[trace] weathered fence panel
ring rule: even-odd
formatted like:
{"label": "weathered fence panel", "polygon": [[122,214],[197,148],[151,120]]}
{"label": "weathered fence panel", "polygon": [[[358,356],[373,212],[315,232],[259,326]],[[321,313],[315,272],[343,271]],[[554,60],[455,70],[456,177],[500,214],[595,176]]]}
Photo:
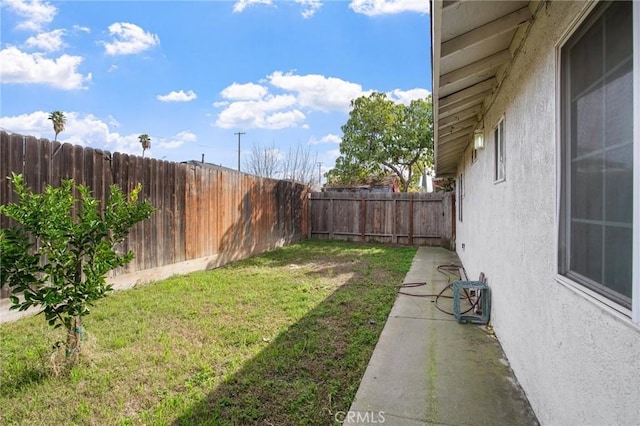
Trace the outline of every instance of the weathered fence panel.
{"label": "weathered fence panel", "polygon": [[309,210],[309,236],[322,239],[339,239],[353,241],[372,241],[397,244],[414,245],[439,245],[449,248],[453,237],[452,225],[454,214],[451,198],[453,194],[443,193],[355,193],[332,192],[311,192]]}
{"label": "weathered fence panel", "polygon": [[[88,148],[0,132],[0,204],[18,201],[7,178],[13,172],[23,174],[31,189],[40,193],[49,183],[58,186],[63,179],[73,178],[92,189],[94,197],[104,202],[108,194],[109,186],[115,184],[129,193],[138,182],[143,185],[142,197],[149,200],[156,210],[150,219],[134,226],[128,238],[122,243],[121,250],[133,250],[137,257],[128,265],[113,272],[113,277],[198,259],[206,259],[208,267],[213,267],[297,240],[307,235],[307,187],[299,184],[251,176],[228,169],[194,162],[183,164]],[[0,215],[0,227],[5,228],[13,225],[8,218]],[[5,288],[1,297],[8,296]]]}

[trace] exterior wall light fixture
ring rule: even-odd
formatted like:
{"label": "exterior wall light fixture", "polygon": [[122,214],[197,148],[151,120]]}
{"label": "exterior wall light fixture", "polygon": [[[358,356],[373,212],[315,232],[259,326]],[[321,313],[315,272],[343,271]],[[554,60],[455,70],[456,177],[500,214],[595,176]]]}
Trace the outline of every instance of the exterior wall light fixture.
{"label": "exterior wall light fixture", "polygon": [[478,150],[479,149],[483,149],[484,147],[484,129],[476,129],[474,132],[473,136],[474,144],[474,149]]}

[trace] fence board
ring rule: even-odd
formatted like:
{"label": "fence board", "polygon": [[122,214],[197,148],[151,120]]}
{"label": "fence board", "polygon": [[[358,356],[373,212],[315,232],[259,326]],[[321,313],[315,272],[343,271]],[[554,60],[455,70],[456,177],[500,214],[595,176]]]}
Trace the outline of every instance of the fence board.
{"label": "fence board", "polygon": [[41,153],[41,166],[40,173],[42,184],[42,188],[45,188],[46,186],[51,184],[51,171],[50,171],[52,164],[51,159],[52,151],[54,144],[45,139],[40,139]]}
{"label": "fence board", "polygon": [[59,186],[61,181],[61,172],[63,168],[63,155],[62,157],[63,145],[58,142],[53,142],[50,147],[50,154],[48,170],[48,178],[50,185],[55,186]]}
{"label": "fence board", "polygon": [[[0,200],[8,200],[8,195],[10,192],[10,186],[7,178],[10,174],[9,165],[8,161],[0,161]],[[0,159],[4,159],[9,158],[9,135],[4,132],[0,134]],[[8,227],[8,220],[5,216],[0,216],[0,228]]]}
{"label": "fence board", "polygon": [[25,181],[28,187],[37,192],[41,192],[41,182],[39,178],[40,173],[40,145],[36,139],[32,137],[28,137],[25,141],[24,148],[24,170],[34,171],[33,173],[25,174]]}
{"label": "fence board", "polygon": [[163,247],[161,251],[162,255],[162,264],[170,264],[174,262],[173,249],[173,242],[175,238],[175,230],[173,226],[173,222],[175,211],[175,198],[172,193],[176,191],[175,180],[175,168],[168,162],[164,162],[163,165],[164,169],[163,173],[165,177],[164,185],[160,188],[163,192],[163,196],[165,203],[163,207],[163,237],[162,241],[172,241],[172,246],[170,251]]}
{"label": "fence board", "polygon": [[[144,252],[140,250],[142,241],[144,241],[143,226],[140,222],[131,228],[129,237],[127,240],[127,250],[135,253],[135,258],[128,266],[126,269],[127,272],[131,272],[144,269]],[[127,156],[128,173],[126,181],[121,182],[128,194],[138,183],[142,183],[138,174],[139,168],[138,162],[142,158],[135,156]],[[139,197],[144,200],[146,196],[142,190]]]}
{"label": "fence board", "polygon": [[448,248],[452,237],[451,232],[447,232],[453,219],[451,212],[449,198],[453,195],[440,193],[431,194],[413,193],[358,193],[324,192],[325,193],[311,193],[308,224],[310,236],[320,238],[383,242],[388,243],[418,245],[442,245]]}
{"label": "fence board", "polygon": [[[102,201],[106,200],[110,184],[115,184],[128,193],[140,182],[144,187],[140,198],[149,200],[157,210],[151,219],[135,225],[127,238],[118,248],[119,252],[133,251],[137,257],[128,265],[113,272],[115,276],[208,256],[219,255],[218,264],[304,237],[307,231],[307,188],[302,185],[245,175],[225,168],[197,163],[180,164],[118,153],[111,154],[105,151],[0,132],[0,204],[17,201],[6,178],[11,172],[22,173],[34,191],[41,192],[47,184],[59,185],[62,179],[75,178],[77,182],[91,187],[94,197]],[[5,228],[12,225],[7,217],[0,216],[0,227]],[[0,297],[6,297],[5,290]]]}
{"label": "fence board", "polygon": [[[24,173],[23,161],[24,159],[23,153],[25,140],[25,137],[18,135],[11,135],[9,151],[9,172]],[[10,199],[15,200],[17,199],[12,190],[9,196]]]}
{"label": "fence board", "polygon": [[187,195],[186,188],[186,178],[189,167],[186,165],[177,164],[174,165],[176,172],[176,184],[174,193],[175,201],[175,208],[173,217],[175,230],[174,253],[174,262],[179,262],[187,260],[186,251],[186,199]]}
{"label": "fence board", "polygon": [[[34,191],[41,192],[46,184],[60,185],[62,179],[75,178],[77,182],[89,186],[97,199],[105,200],[110,184],[117,184],[123,191],[130,192],[139,181],[143,186],[142,199],[148,199],[157,209],[150,220],[134,225],[127,239],[117,248],[120,252],[133,251],[137,257],[128,265],[115,271],[112,275],[120,275],[207,256],[219,255],[218,264],[266,249],[282,243],[302,238],[307,229],[306,203],[307,197],[306,186],[245,175],[225,168],[190,163],[181,164],[98,150],[0,132],[0,204],[17,201],[6,178],[12,172],[23,173]],[[10,225],[9,220],[2,215],[0,224],[3,228]]]}

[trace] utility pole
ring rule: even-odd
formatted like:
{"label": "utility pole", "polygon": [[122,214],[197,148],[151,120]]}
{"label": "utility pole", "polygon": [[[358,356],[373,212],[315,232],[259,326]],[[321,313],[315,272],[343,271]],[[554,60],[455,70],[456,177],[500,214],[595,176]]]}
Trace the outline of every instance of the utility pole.
{"label": "utility pole", "polygon": [[247,133],[245,132],[235,132],[237,133],[233,133],[238,136],[238,171],[240,171],[241,167],[240,158],[241,158],[240,154],[241,144],[241,135],[243,135]]}
{"label": "utility pole", "polygon": [[321,167],[323,163],[321,162],[317,162],[318,170],[318,184],[320,188],[321,186]]}

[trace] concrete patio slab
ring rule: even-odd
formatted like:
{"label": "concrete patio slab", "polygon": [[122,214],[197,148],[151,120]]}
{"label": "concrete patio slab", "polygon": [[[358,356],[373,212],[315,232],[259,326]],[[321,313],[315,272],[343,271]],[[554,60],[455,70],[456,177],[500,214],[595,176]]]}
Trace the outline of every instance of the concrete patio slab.
{"label": "concrete patio slab", "polygon": [[[458,323],[453,317],[436,309],[435,297],[422,297],[399,294],[385,325],[350,410],[343,424],[356,425],[390,424],[403,426],[424,425],[534,425],[538,423],[523,392],[510,369],[498,341],[480,326]],[[401,288],[401,291],[417,295],[436,295],[449,283],[448,277],[437,270],[439,265],[460,263],[455,253],[439,248],[420,247],[404,283],[427,282],[425,286]],[[437,306],[451,313],[452,307],[451,299],[440,298]],[[452,295],[450,289],[443,295]]]}

